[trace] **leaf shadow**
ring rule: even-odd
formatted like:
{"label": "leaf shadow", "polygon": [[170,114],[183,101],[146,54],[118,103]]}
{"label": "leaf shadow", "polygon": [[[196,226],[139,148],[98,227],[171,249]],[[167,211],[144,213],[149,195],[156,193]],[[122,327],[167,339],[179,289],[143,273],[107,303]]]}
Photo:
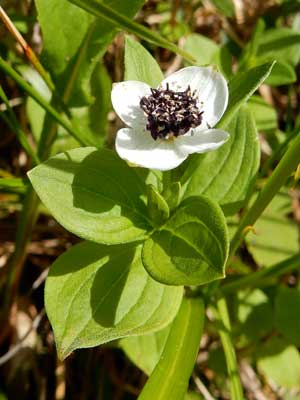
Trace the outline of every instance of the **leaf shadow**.
{"label": "leaf shadow", "polygon": [[[119,304],[136,251],[135,245],[113,245],[109,246],[85,241],[74,246],[68,251],[62,255],[57,266],[50,269],[49,277],[56,277],[66,275],[74,274],[80,270],[86,268],[88,273],[82,282],[82,285],[90,284],[90,291],[89,298],[92,314],[92,318],[101,326],[114,328]],[[94,274],[88,271],[92,265],[98,263],[99,265]]]}
{"label": "leaf shadow", "polygon": [[[91,289],[91,293],[90,302],[94,321],[103,327],[110,328],[114,328],[118,322],[118,312],[121,298],[125,288],[130,268],[134,258],[135,252],[135,247],[127,245],[125,250],[119,248],[123,246],[109,246],[110,259],[108,261],[103,267],[99,269],[95,276]],[[117,256],[114,255],[118,252]]]}

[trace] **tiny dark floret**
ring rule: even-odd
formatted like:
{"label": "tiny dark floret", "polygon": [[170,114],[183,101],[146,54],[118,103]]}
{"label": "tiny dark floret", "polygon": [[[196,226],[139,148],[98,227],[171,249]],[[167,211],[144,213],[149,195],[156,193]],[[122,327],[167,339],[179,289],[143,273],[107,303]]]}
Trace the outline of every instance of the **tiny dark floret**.
{"label": "tiny dark floret", "polygon": [[151,89],[151,94],[142,98],[140,102],[140,105],[147,117],[147,123],[146,128],[150,131],[151,135],[154,140],[161,139],[168,139],[186,134],[191,128],[195,128],[201,124],[203,111],[200,111],[197,105],[197,101],[189,86],[185,91],[177,92],[169,89],[169,85],[167,84],[165,89]]}

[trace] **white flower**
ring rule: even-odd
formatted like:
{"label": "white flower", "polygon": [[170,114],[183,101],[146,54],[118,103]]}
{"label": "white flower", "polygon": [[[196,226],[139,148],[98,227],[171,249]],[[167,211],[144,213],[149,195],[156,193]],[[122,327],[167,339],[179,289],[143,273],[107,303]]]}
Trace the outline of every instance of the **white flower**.
{"label": "white flower", "polygon": [[180,70],[165,78],[157,89],[152,89],[145,83],[137,81],[126,81],[114,84],[111,97],[113,106],[117,114],[128,127],[119,130],[116,139],[116,150],[120,157],[137,166],[160,170],[169,170],[179,166],[191,153],[203,153],[217,149],[226,142],[229,137],[228,133],[219,129],[212,129],[221,118],[227,106],[228,100],[228,91],[227,84],[223,76],[212,67],[195,67],[191,66]]}

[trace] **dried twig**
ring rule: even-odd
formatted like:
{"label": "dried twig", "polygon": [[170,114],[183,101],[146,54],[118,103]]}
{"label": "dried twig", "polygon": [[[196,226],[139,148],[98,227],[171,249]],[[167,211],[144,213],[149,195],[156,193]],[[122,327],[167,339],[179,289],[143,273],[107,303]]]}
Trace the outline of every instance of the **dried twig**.
{"label": "dried twig", "polygon": [[192,376],[194,381],[194,382],[197,388],[206,400],[215,400],[214,398],[209,392],[198,376],[197,376],[194,372]]}
{"label": "dried twig", "polygon": [[49,75],[44,68],[37,57],[32,49],[17,29],[9,17],[0,5],[0,17],[8,30],[12,35],[16,41],[21,47],[26,57],[29,61],[39,73],[51,91],[55,89],[54,85]]}
{"label": "dried twig", "polygon": [[32,323],[32,325],[30,328],[18,342],[15,346],[10,349],[7,353],[0,357],[0,366],[4,365],[7,362],[12,358],[20,351],[23,346],[23,343],[32,331],[37,329],[42,319],[45,314],[45,310],[43,309],[35,318]]}

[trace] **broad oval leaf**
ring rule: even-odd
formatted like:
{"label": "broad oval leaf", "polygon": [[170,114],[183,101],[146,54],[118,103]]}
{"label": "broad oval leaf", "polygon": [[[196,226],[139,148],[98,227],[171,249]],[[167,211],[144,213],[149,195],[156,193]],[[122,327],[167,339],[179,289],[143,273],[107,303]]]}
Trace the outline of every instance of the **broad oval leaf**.
{"label": "broad oval leaf", "polygon": [[257,172],[259,167],[260,152],[258,138],[254,120],[250,111],[244,106],[227,127],[227,129],[230,134],[230,138],[226,144],[216,151],[200,155],[194,155],[191,159],[181,181],[184,191],[183,197],[187,198],[191,196],[204,195],[213,199],[219,203],[227,215],[233,214],[241,208]]}
{"label": "broad oval leaf", "polygon": [[140,197],[147,192],[145,185],[136,173],[134,168],[131,168],[111,151],[107,150],[98,150],[92,147],[69,150],[54,157],[30,171],[29,176],[32,184],[42,201],[58,222],[68,230],[85,239],[106,244],[115,244],[145,239],[151,227],[147,219],[147,207]]}
{"label": "broad oval leaf", "polygon": [[170,287],[154,281],[143,268],[141,260],[141,246],[136,247],[128,245],[110,246],[101,245],[90,242],[83,242],[74,246],[55,261],[51,268],[46,282],[45,295],[46,310],[54,331],[60,359],[66,358],[74,349],[91,347],[123,337],[150,333],[161,329],[170,323],[176,315],[180,305],[183,291],[182,287]]}
{"label": "broad oval leaf", "polygon": [[225,219],[220,207],[209,199],[204,197],[190,198],[183,202],[173,215],[160,230],[155,231],[149,239],[145,241],[143,248],[143,264],[151,276],[158,281],[170,285],[200,285],[218,279],[224,278],[224,268],[228,253],[228,234]]}

